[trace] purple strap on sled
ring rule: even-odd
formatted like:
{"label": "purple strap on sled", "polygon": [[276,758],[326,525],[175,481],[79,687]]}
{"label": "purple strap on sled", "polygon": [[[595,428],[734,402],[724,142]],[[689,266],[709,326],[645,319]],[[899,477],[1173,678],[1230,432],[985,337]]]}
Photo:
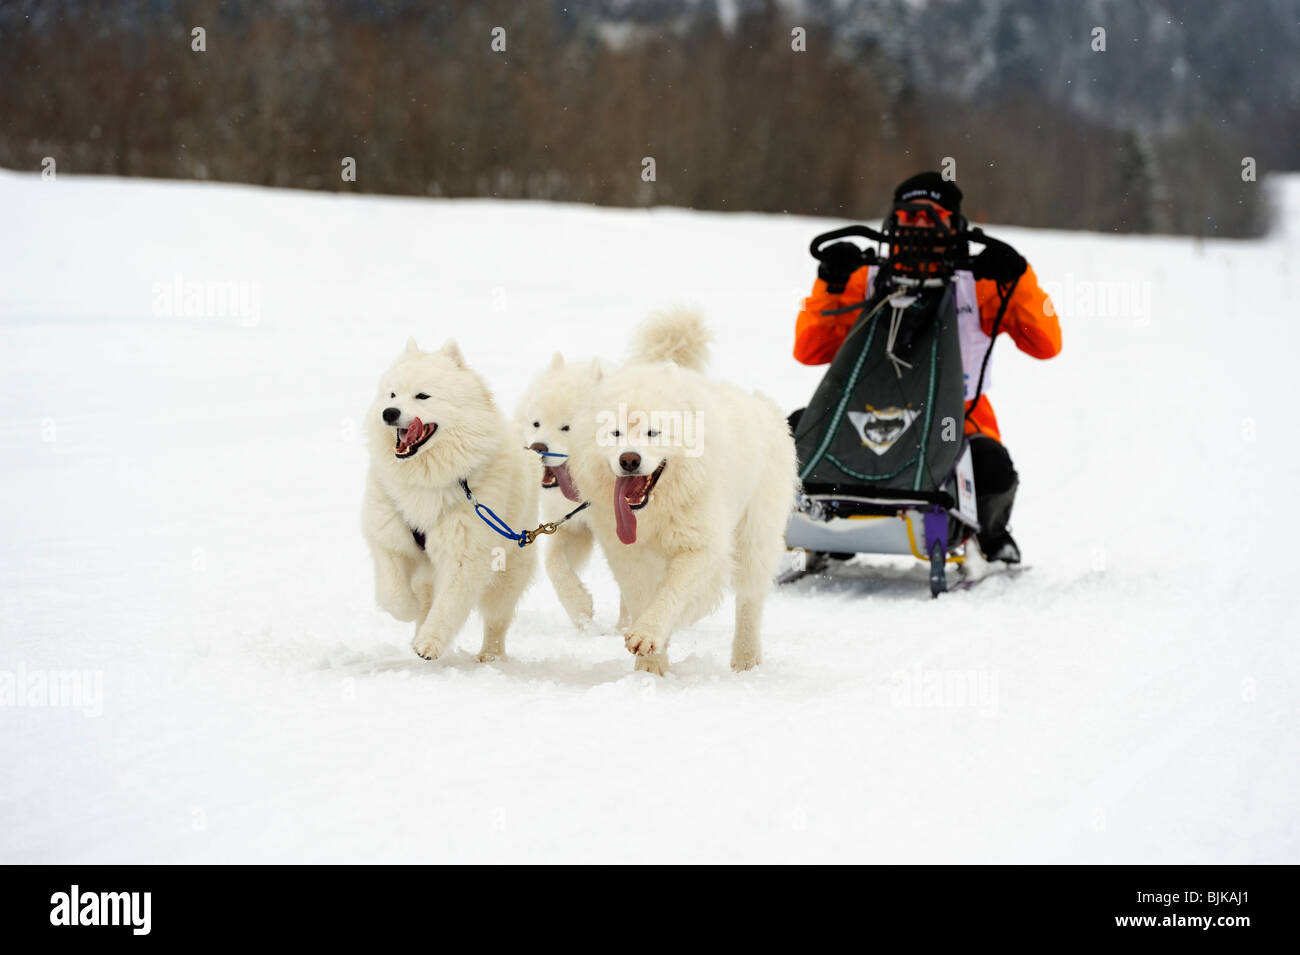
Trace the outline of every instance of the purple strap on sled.
{"label": "purple strap on sled", "polygon": [[924,513],[925,553],[927,557],[934,552],[935,542],[939,544],[941,552],[947,553],[948,529],[948,514],[944,509],[936,507]]}

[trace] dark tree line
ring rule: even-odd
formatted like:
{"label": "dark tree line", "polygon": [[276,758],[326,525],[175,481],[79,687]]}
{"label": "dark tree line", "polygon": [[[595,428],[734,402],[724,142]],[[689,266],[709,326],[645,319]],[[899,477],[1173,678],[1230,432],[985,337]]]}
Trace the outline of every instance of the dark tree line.
{"label": "dark tree line", "polygon": [[[36,170],[45,156],[55,156],[60,172],[251,182],[275,186],[394,194],[554,199],[631,206],[658,204],[865,218],[879,217],[897,180],[952,157],[973,219],[1034,226],[1243,236],[1261,233],[1268,215],[1261,184],[1241,181],[1241,158],[1251,153],[1252,131],[1206,121],[1178,133],[1142,134],[1087,118],[1028,89],[971,102],[914,84],[886,51],[845,57],[827,27],[807,26],[806,52],[794,52],[787,15],[771,4],[751,10],[727,31],[713,21],[646,29],[615,39],[575,22],[552,3],[183,2],[70,3],[0,5],[0,165]],[[191,50],[193,27],[206,30],[206,52]],[[343,156],[356,159],[356,182],[341,177]],[[495,27],[505,29],[505,52],[491,48]],[[644,158],[654,158],[655,181],[643,180]]]}

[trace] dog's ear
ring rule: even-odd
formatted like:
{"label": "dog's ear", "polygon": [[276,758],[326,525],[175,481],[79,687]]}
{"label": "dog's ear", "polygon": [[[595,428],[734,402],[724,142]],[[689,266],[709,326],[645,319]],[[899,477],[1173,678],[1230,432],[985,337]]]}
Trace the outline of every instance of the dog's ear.
{"label": "dog's ear", "polygon": [[405,356],[417,355],[421,352],[414,337],[412,336],[407,339],[403,354]]}
{"label": "dog's ear", "polygon": [[557,370],[563,367],[565,363],[563,355],[561,352],[557,351],[553,356],[548,370]]}
{"label": "dog's ear", "polygon": [[464,358],[457,344],[454,339],[448,339],[441,348],[442,352],[449,357],[460,367],[464,368],[466,365]]}

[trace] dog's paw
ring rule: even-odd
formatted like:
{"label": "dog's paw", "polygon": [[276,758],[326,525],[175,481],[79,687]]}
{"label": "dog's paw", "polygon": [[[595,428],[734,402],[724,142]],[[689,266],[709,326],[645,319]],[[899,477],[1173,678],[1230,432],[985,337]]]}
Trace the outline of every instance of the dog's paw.
{"label": "dog's paw", "polygon": [[490,651],[484,650],[477,654],[476,659],[478,663],[491,663],[504,658],[504,651]]}
{"label": "dog's paw", "polygon": [[761,651],[756,649],[751,651],[733,651],[731,661],[731,668],[735,671],[740,672],[752,669],[762,663],[762,656]]}
{"label": "dog's paw", "polygon": [[649,656],[659,652],[666,646],[666,640],[644,629],[633,627],[625,633],[625,645],[630,652],[639,656]]}
{"label": "dog's paw", "polygon": [[664,676],[667,670],[667,659],[665,654],[659,654],[652,656],[638,656],[635,665],[635,671],[646,672],[656,676]]}
{"label": "dog's paw", "polygon": [[444,654],[447,648],[442,640],[421,634],[417,634],[412,645],[416,654],[426,660],[435,660]]}

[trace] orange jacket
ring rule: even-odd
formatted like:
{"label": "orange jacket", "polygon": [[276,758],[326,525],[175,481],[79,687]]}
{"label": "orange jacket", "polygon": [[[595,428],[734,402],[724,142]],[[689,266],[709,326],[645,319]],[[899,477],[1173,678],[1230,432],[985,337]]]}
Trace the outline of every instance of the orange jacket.
{"label": "orange jacket", "polygon": [[[818,278],[797,319],[794,349],[794,356],[799,362],[810,365],[826,364],[832,360],[861,311],[854,310],[835,315],[822,315],[823,310],[831,310],[863,301],[866,296],[869,267],[865,265],[852,274],[843,292],[836,294],[828,291],[824,280]],[[1048,297],[1040,287],[1034,270],[1027,265],[1017,284],[999,330],[1009,334],[1019,349],[1035,358],[1048,359],[1059,353],[1062,343],[1059,321]],[[981,433],[1001,441],[996,417],[987,395],[981,394],[972,408],[967,402],[966,434]],[[1000,304],[997,283],[989,278],[975,282],[982,329],[990,335]]]}

